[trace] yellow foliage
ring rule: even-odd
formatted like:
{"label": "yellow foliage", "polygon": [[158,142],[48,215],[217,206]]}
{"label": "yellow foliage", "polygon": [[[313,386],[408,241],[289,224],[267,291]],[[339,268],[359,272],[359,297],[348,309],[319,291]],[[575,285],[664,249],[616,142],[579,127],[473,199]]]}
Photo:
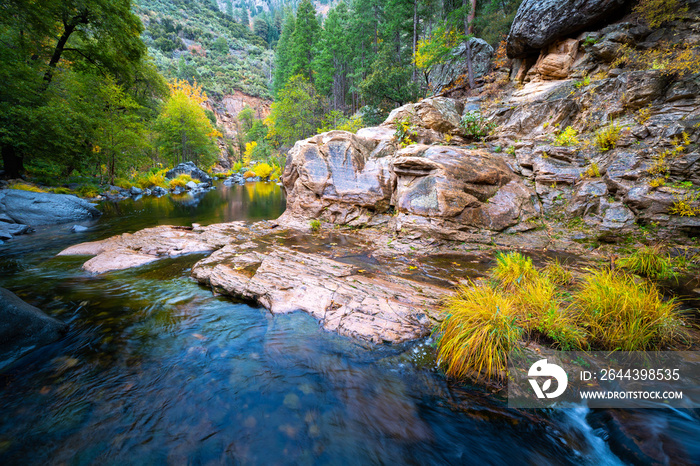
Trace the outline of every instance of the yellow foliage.
{"label": "yellow foliage", "polygon": [[262,179],[266,179],[273,173],[274,169],[273,167],[266,163],[258,163],[253,167],[253,171],[256,175]]}
{"label": "yellow foliage", "polygon": [[11,189],[21,190],[25,191],[41,193],[43,193],[48,192],[36,186],[24,183],[19,182],[7,186]]}
{"label": "yellow foliage", "polygon": [[596,143],[598,147],[601,151],[606,151],[614,149],[620,136],[621,127],[616,124],[612,122],[610,124],[603,128],[599,130],[596,134]]}
{"label": "yellow foliage", "polygon": [[250,164],[252,155],[254,151],[257,146],[257,141],[253,141],[245,144],[245,148],[243,156],[243,163],[244,165],[248,165]]}
{"label": "yellow foliage", "polygon": [[177,80],[177,79],[168,84],[171,94],[171,95],[180,94],[184,95],[198,104],[201,104],[208,100],[207,96],[200,85],[198,85],[196,81],[192,84],[185,80]]}
{"label": "yellow foliage", "polygon": [[652,28],[656,28],[665,22],[677,19],[689,11],[687,5],[681,6],[680,0],[639,0],[638,4],[633,9],[634,12],[640,14]]}
{"label": "yellow foliage", "polygon": [[257,176],[255,172],[249,170],[245,172],[243,176],[247,179],[249,178],[253,178],[253,177]]}
{"label": "yellow foliage", "polygon": [[190,175],[186,174],[180,174],[177,178],[171,179],[168,184],[171,189],[173,189],[177,187],[184,188],[188,182],[193,181],[193,180]]}
{"label": "yellow foliage", "polygon": [[691,44],[675,43],[677,44],[660,43],[657,47],[645,50],[637,50],[627,44],[621,45],[619,49],[620,55],[610,66],[618,67],[624,64],[633,69],[646,70],[660,70],[663,74],[680,78],[687,75],[696,73],[700,66],[700,52],[697,47]]}
{"label": "yellow foliage", "polygon": [[560,146],[569,146],[578,145],[579,141],[577,138],[577,130],[570,126],[568,126],[562,131],[558,133],[555,137],[554,144]]}

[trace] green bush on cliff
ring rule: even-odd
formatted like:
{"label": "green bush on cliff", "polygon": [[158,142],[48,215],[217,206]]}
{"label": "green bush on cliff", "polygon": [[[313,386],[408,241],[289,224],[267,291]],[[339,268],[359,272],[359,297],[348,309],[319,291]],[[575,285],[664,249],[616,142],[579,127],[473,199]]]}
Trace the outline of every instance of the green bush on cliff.
{"label": "green bush on cliff", "polygon": [[488,121],[481,113],[480,111],[471,111],[465,113],[460,121],[460,125],[464,132],[465,136],[478,140],[480,140],[487,136],[496,128],[496,124]]}

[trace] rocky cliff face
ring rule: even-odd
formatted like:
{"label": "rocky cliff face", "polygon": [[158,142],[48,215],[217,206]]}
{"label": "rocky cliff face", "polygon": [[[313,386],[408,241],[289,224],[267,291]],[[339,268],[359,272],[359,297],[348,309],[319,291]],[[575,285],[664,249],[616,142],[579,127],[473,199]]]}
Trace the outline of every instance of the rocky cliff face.
{"label": "rocky cliff face", "polygon": [[[380,127],[361,129],[356,135],[335,131],[298,142],[290,152],[283,180],[288,193],[288,209],[282,220],[293,220],[300,226],[315,217],[338,225],[361,226],[384,225],[394,231],[414,230],[440,237],[460,240],[475,232],[497,235],[558,226],[573,239],[619,241],[631,235],[654,234],[684,243],[700,234],[700,174],[698,143],[700,136],[700,78],[697,71],[667,72],[661,64],[645,69],[613,63],[624,51],[623,44],[637,46],[642,51],[663,47],[664,42],[674,40],[693,58],[700,48],[700,23],[692,13],[667,28],[653,30],[631,17],[599,30],[586,31],[574,37],[561,37],[571,16],[557,11],[563,2],[524,2],[523,11],[536,7],[558,17],[558,26],[545,34],[530,24],[537,15],[519,15],[508,40],[517,44],[522,30],[547,36],[522,46],[523,51],[541,47],[539,56],[531,60],[515,60],[513,74],[521,81],[506,85],[495,99],[491,90],[483,87],[481,95],[463,100],[432,98],[394,110]],[[497,127],[485,144],[468,139],[459,124],[463,114],[480,108]],[[580,24],[595,24],[625,4],[621,1],[587,2],[591,10]],[[395,130],[400,123],[410,124],[410,139],[399,142]],[[615,143],[607,146],[599,141],[611,132]],[[566,129],[576,141],[565,141],[558,136]]]}

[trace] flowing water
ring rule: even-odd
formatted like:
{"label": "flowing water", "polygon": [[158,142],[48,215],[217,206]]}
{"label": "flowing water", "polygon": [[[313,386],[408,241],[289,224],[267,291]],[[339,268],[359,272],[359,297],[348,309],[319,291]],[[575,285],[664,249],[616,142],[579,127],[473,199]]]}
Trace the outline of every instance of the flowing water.
{"label": "flowing water", "polygon": [[[430,340],[397,346],[370,346],[322,330],[314,319],[303,313],[272,316],[267,310],[213,295],[188,277],[191,266],[202,256],[194,255],[160,261],[145,267],[96,276],[81,270],[82,258],[54,257],[65,246],[160,224],[186,224],[275,218],[284,210],[284,195],[276,185],[260,183],[216,189],[201,196],[150,198],[102,204],[105,214],[84,233],[69,233],[70,225],[46,227],[0,247],[0,285],[70,325],[69,333],[59,341],[31,353],[0,370],[0,464],[586,464],[623,464],[610,449],[624,452],[628,439],[609,429],[604,413],[591,413],[585,408],[541,413],[506,409],[504,400],[477,387],[451,384],[435,369]],[[699,458],[700,424],[695,413],[646,411],[641,414],[644,423],[656,423],[686,458]]]}

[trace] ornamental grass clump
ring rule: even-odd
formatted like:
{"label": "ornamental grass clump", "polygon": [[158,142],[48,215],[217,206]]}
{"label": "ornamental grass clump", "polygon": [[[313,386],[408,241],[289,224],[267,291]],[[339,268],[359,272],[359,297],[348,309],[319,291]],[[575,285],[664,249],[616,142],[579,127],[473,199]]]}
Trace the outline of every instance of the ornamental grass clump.
{"label": "ornamental grass clump", "polygon": [[517,285],[521,284],[525,280],[531,280],[535,278],[537,274],[537,270],[533,267],[532,259],[517,252],[511,252],[506,254],[500,253],[496,255],[496,265],[491,274],[494,279],[498,281],[500,285],[507,289],[510,289]]}
{"label": "ornamental grass clump", "polygon": [[660,349],[675,340],[685,337],[684,324],[678,302],[674,299],[664,300],[655,285],[620,271],[604,269],[587,274],[582,285],[575,295],[572,305],[589,331],[591,340],[595,347],[605,350],[639,351]]}
{"label": "ornamental grass clump", "polygon": [[462,378],[472,375],[477,377],[505,379],[508,353],[521,336],[524,330],[518,325],[514,299],[484,284],[476,285],[470,282],[470,286],[461,286],[455,295],[447,298],[444,305],[446,316],[438,330],[439,335],[437,356],[447,375],[458,378]]}
{"label": "ornamental grass clump", "polygon": [[637,250],[629,256],[619,259],[618,264],[632,273],[645,277],[657,279],[673,278],[675,274],[670,256],[662,252],[659,246],[646,246]]}

